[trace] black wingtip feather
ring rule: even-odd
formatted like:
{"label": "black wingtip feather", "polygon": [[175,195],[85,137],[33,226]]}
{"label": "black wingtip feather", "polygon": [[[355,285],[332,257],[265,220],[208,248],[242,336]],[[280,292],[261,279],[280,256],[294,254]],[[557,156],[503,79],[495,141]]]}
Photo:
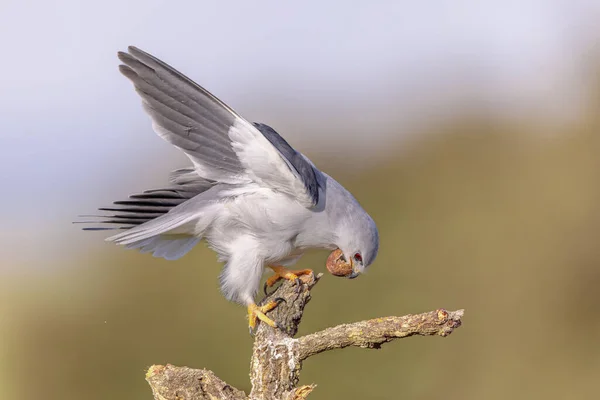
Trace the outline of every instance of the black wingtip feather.
{"label": "black wingtip feather", "polygon": [[172,207],[181,204],[182,200],[177,199],[153,198],[155,199],[143,199],[139,200],[135,199],[131,200],[116,201],[113,203],[114,205],[133,206],[155,206]]}
{"label": "black wingtip feather", "polygon": [[86,227],[81,229],[84,231],[99,231],[118,230],[123,230],[130,229],[130,227]]}
{"label": "black wingtip feather", "polygon": [[107,207],[99,208],[100,211],[125,212],[129,212],[141,214],[145,214],[149,216],[149,220],[153,218],[151,214],[163,214],[169,211],[173,207],[161,207],[136,206],[132,207],[127,207],[115,208]]}

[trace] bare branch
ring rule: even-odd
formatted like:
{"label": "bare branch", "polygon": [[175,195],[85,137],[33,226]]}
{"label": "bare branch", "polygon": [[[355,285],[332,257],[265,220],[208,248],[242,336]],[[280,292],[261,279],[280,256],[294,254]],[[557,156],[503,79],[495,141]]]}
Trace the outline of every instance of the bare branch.
{"label": "bare branch", "polygon": [[146,378],[152,388],[155,400],[272,400],[303,400],[314,389],[315,385],[297,386],[303,360],[313,355],[329,350],[353,346],[368,348],[379,348],[382,344],[395,339],[416,335],[431,336],[435,335],[446,336],[461,325],[463,310],[449,312],[442,309],[425,313],[400,317],[387,317],[341,325],[295,339],[293,337],[297,332],[306,305],[311,299],[310,291],[316,284],[321,276],[301,276],[299,282],[283,282],[277,290],[266,297],[263,302],[269,301],[275,298],[282,298],[286,300],[268,314],[285,329],[274,329],[264,324],[260,324],[256,333],[251,363],[250,377],[252,389],[249,395],[230,386],[217,377],[210,371],[170,366],[154,366],[149,369]]}
{"label": "bare branch", "polygon": [[365,348],[380,348],[382,344],[397,339],[415,335],[430,336],[436,335],[447,336],[456,328],[460,326],[464,310],[450,312],[440,309],[435,311],[414,315],[408,315],[400,317],[391,316],[353,323],[340,325],[298,338],[299,357],[302,361],[313,355],[329,350],[353,346]]}

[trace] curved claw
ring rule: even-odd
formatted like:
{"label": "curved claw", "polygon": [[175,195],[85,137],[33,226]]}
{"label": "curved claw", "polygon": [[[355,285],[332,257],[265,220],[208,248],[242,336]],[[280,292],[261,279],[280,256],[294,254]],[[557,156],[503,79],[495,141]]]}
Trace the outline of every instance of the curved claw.
{"label": "curved claw", "polygon": [[286,303],[287,305],[287,301],[284,298],[280,297],[278,297],[273,300],[273,301],[277,303],[277,305],[278,305],[282,303]]}
{"label": "curved claw", "polygon": [[269,293],[268,290],[269,286],[270,287],[266,281],[263,287],[263,289],[265,296],[266,297],[267,297],[273,294],[276,290],[276,288],[274,291]]}
{"label": "curved claw", "polygon": [[293,284],[295,285],[295,290],[296,294],[300,294],[302,290],[303,286],[303,282],[298,278],[299,279],[294,280]]}

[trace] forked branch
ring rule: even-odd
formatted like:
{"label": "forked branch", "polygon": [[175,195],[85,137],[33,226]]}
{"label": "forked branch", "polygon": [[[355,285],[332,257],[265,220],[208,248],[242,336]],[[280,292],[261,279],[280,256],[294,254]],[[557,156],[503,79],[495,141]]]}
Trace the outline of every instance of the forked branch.
{"label": "forked branch", "polygon": [[430,336],[447,336],[460,326],[464,310],[448,312],[442,309],[425,313],[398,317],[386,317],[340,325],[294,339],[306,305],[310,299],[310,290],[318,282],[320,275],[316,277],[310,275],[301,277],[302,283],[300,287],[289,282],[285,282],[273,293],[262,301],[268,301],[273,298],[280,297],[286,300],[269,314],[285,328],[285,332],[261,324],[256,333],[252,358],[250,376],[252,389],[249,395],[223,382],[210,371],[171,366],[152,366],[148,371],[146,378],[151,387],[156,400],[202,400],[206,399],[239,400],[304,399],[314,389],[314,385],[297,387],[302,363],[306,358],[325,351],[352,346],[367,348],[379,348],[382,344],[397,339],[415,335]]}

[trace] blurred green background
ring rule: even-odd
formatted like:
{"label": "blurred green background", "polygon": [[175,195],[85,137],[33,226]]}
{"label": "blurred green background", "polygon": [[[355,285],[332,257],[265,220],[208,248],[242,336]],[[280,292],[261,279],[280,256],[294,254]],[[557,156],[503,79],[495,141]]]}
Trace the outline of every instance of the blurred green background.
{"label": "blurred green background", "polygon": [[[300,383],[318,385],[309,399],[564,399],[597,398],[600,369],[600,169],[600,2],[587,0],[434,2],[393,1],[350,3],[337,0],[326,2],[229,2],[144,0],[89,2],[62,0],[54,2],[3,2],[0,8],[0,47],[6,60],[0,67],[0,399],[47,400],[151,399],[144,375],[150,364],[170,364],[210,369],[227,382],[247,392],[252,338],[248,334],[245,308],[225,301],[218,289],[219,265],[214,254],[202,244],[182,259],[171,263],[102,242],[107,234],[81,231],[69,222],[136,191],[163,186],[171,169],[187,165],[174,149],[154,135],[130,84],[118,74],[115,53],[131,43],[153,53],[208,88],[250,120],[268,123],[319,166],[351,190],[380,227],[380,255],[366,275],[351,281],[326,275],[314,290],[300,330],[301,335],[341,323],[382,316],[424,312],[440,308],[466,310],[463,326],[447,338],[414,337],[389,343],[380,350],[347,349],[314,356],[305,363]],[[298,264],[325,273],[326,252],[312,252]]]}
{"label": "blurred green background", "polygon": [[[588,117],[551,136],[540,135],[543,126],[531,121],[516,123],[470,116],[458,118],[380,158],[374,166],[352,176],[336,168],[335,157],[316,161],[351,190],[379,224],[382,243],[379,257],[366,276],[350,281],[327,275],[315,289],[301,328],[301,334],[344,322],[379,316],[417,313],[441,307],[449,309],[466,308],[464,325],[448,338],[409,338],[386,345],[381,351],[350,349],[318,355],[305,363],[301,382],[319,384],[311,398],[428,399],[441,398],[465,399],[546,398],[593,398],[600,373],[600,309],[599,305],[600,263],[600,147],[598,103],[590,100]],[[106,245],[102,250],[73,256],[67,265],[48,273],[14,274],[1,280],[2,351],[1,398],[40,399],[64,399],[151,398],[144,379],[145,368],[156,362],[210,368],[229,383],[248,391],[248,364],[252,342],[246,328],[245,310],[222,299],[217,284],[218,267],[214,255],[202,245],[179,261],[169,262]],[[324,271],[325,252],[304,257],[300,265]]]}

